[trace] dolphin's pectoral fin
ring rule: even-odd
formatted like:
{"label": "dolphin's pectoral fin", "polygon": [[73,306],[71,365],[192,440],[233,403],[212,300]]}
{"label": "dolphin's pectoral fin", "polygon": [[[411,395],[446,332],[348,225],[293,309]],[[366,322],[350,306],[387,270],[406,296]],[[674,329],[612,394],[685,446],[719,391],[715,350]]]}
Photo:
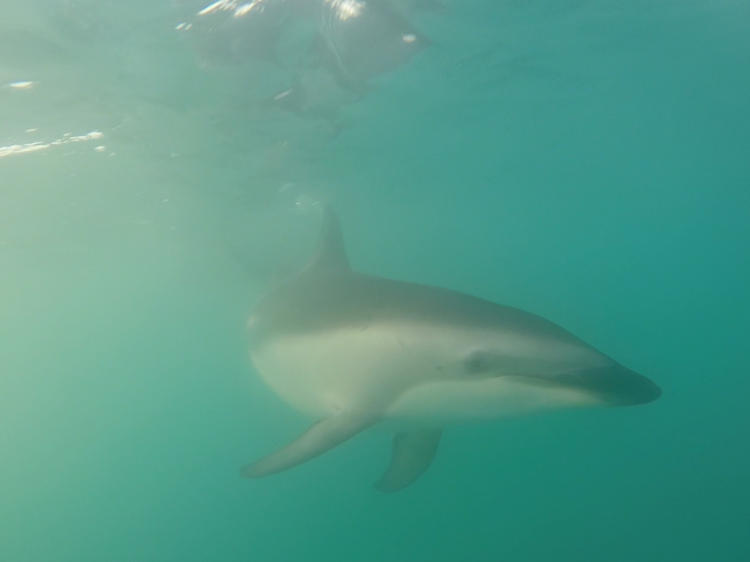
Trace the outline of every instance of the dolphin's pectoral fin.
{"label": "dolphin's pectoral fin", "polygon": [[393,450],[391,464],[375,486],[379,491],[388,493],[395,492],[409,485],[415,481],[428,469],[436,454],[441,435],[441,430],[419,430],[397,433],[393,440]]}
{"label": "dolphin's pectoral fin", "polygon": [[257,478],[266,476],[289,469],[312,459],[341,444],[378,421],[379,417],[369,414],[346,412],[340,412],[315,424],[306,432],[287,446],[251,464],[244,466],[241,470],[241,475],[246,478]]}

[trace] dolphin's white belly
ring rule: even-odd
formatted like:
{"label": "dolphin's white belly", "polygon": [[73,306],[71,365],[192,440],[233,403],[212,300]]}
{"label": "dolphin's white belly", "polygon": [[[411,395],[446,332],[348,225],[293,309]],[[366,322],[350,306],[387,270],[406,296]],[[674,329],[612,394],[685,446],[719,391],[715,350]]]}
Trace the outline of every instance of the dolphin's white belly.
{"label": "dolphin's white belly", "polygon": [[250,353],[260,375],[275,392],[300,411],[315,416],[326,416],[343,409],[367,407],[372,404],[381,407],[428,375],[433,366],[440,363],[444,352],[414,345],[414,341],[390,330],[369,327],[362,330],[343,329],[305,334],[292,334],[263,342]]}
{"label": "dolphin's white belly", "polygon": [[[295,408],[313,417],[326,417],[340,410],[372,408],[383,412],[386,426],[397,429],[423,425],[440,426],[495,417],[518,415],[543,410],[595,404],[591,396],[572,389],[526,384],[515,375],[533,374],[560,363],[566,364],[573,360],[597,360],[589,351],[551,342],[546,349],[539,349],[539,343],[510,334],[501,341],[493,334],[471,331],[457,332],[441,328],[371,325],[363,329],[342,329],[303,334],[289,334],[262,342],[250,353],[261,376],[274,391]],[[473,380],[462,372],[464,358],[473,351],[485,346],[507,353],[510,358],[507,369],[501,376],[483,377]],[[526,356],[542,357],[536,364],[511,358]]]}

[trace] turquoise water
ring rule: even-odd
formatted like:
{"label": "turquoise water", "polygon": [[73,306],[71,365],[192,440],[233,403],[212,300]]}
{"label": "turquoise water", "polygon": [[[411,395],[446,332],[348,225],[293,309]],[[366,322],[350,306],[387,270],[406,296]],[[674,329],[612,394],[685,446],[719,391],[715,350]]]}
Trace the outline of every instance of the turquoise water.
{"label": "turquoise water", "polygon": [[[355,34],[338,43],[346,80],[316,50],[317,20],[305,13],[286,13],[269,23],[223,9],[197,15],[209,2],[178,1],[4,0],[0,28],[0,558],[4,561],[467,561],[750,561],[750,381],[747,360],[750,338],[750,11],[744,1],[394,1],[372,36]],[[351,262],[359,271],[456,289],[546,316],[660,385],[665,393],[656,403],[630,408],[568,411],[446,430],[436,460],[423,479],[398,494],[382,495],[370,487],[387,465],[391,441],[384,433],[364,433],[321,458],[267,480],[242,480],[237,469],[293,439],[310,423],[265,388],[247,357],[245,320],[268,284],[306,262],[322,204],[334,203],[342,220]],[[414,32],[414,52],[381,52],[377,37]]]}

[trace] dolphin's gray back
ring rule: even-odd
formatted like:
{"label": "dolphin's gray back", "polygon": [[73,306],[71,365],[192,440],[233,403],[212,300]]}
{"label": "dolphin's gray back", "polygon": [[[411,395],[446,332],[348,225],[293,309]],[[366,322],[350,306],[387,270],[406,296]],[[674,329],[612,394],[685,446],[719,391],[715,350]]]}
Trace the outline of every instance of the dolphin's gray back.
{"label": "dolphin's gray back", "polygon": [[432,286],[397,281],[361,274],[342,268],[305,271],[277,288],[261,300],[256,310],[258,329],[252,338],[258,343],[264,339],[289,334],[301,334],[342,329],[365,329],[373,323],[403,324],[489,330],[501,332],[512,331],[518,335],[543,340],[551,340],[592,349],[589,345],[556,324],[536,315],[459,292]]}

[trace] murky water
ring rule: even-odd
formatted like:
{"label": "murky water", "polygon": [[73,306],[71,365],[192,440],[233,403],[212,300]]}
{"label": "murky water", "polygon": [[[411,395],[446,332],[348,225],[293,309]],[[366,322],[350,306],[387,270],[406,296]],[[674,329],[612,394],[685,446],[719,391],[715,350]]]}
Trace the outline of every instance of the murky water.
{"label": "murky water", "polygon": [[[737,0],[637,1],[322,0],[192,1],[4,0],[0,30],[0,560],[14,562],[205,560],[396,561],[738,561],[750,560],[750,457],[747,350],[750,345],[750,7]],[[545,316],[660,384],[665,395],[653,404],[630,408],[561,412],[446,430],[435,463],[420,481],[396,495],[382,495],[370,487],[388,463],[390,437],[370,431],[294,470],[258,481],[240,479],[237,468],[288,443],[310,424],[263,385],[248,360],[245,321],[263,291],[309,259],[323,203],[333,204],[341,216],[351,263],[362,272],[456,289]]]}

